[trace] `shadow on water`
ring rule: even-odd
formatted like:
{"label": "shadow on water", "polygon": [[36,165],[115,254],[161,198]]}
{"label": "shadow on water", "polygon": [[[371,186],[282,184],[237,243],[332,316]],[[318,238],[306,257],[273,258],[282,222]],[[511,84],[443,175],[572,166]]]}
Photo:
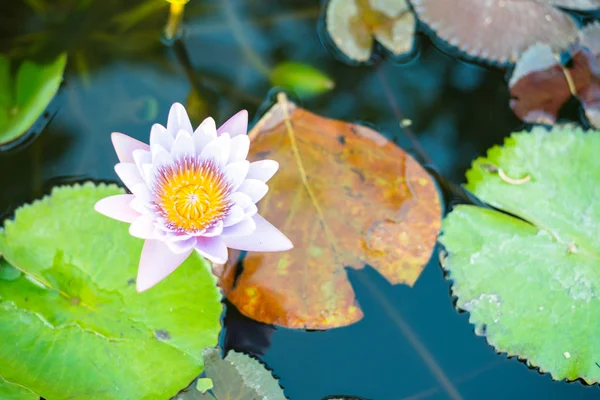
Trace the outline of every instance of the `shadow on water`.
{"label": "shadow on water", "polygon": [[[74,0],[51,2],[3,2],[0,6],[0,51],[19,56],[70,50],[64,85],[34,139],[9,152],[0,152],[0,211],[7,218],[17,206],[48,193],[53,186],[92,178],[96,181],[117,181],[113,168],[117,160],[110,141],[110,132],[119,131],[146,142],[153,122],[165,123],[170,105],[177,100],[187,105],[195,125],[210,114],[220,123],[241,108],[247,108],[254,124],[274,101],[274,90],[264,73],[278,62],[292,60],[310,64],[335,79],[335,90],[303,101],[290,95],[292,102],[326,117],[371,125],[424,163],[439,185],[447,206],[479,202],[460,186],[471,161],[495,144],[501,144],[508,133],[528,127],[510,111],[506,69],[471,63],[454,53],[440,51],[424,33],[418,33],[416,52],[408,58],[395,60],[379,51],[367,65],[349,66],[336,57],[323,30],[320,3],[300,0],[274,1],[192,1],[186,9],[186,29],[180,39],[166,47],[160,40],[166,16],[165,0],[149,0],[150,12],[137,20],[133,12],[139,1],[88,1],[76,8]],[[303,400],[342,398],[382,400],[495,399],[514,398],[597,399],[597,388],[552,381],[550,377],[526,369],[523,364],[496,354],[483,337],[475,336],[466,313],[457,313],[436,251],[414,286],[391,285],[371,267],[347,272],[365,316],[357,324],[327,331],[309,332],[270,326],[247,319],[228,303],[224,322],[226,329],[221,339],[223,347],[256,355],[279,377],[288,398]],[[562,109],[560,118],[578,120],[579,108],[571,102]],[[28,4],[44,4],[47,10],[34,13]],[[600,18],[592,13],[583,18]]]}

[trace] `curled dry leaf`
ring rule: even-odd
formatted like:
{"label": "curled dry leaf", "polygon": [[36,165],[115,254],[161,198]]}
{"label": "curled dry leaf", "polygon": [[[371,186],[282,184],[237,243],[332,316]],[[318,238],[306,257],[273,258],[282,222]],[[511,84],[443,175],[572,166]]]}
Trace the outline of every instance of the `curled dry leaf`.
{"label": "curled dry leaf", "polygon": [[[547,42],[554,50],[563,50],[577,38],[577,28],[574,22],[567,14],[548,4],[531,0],[502,0],[492,1],[470,0],[411,0],[415,11],[420,19],[424,22],[442,39],[471,56],[500,63],[515,62],[521,53],[536,42]],[[578,3],[574,0],[568,3]]]}
{"label": "curled dry leaf", "polygon": [[564,103],[573,95],[580,100],[592,125],[600,128],[600,23],[586,27],[582,30],[580,43],[572,46],[569,50],[571,55],[571,62],[568,68],[561,65],[558,58],[547,45],[537,44],[529,48],[518,61],[509,83],[512,99],[510,104],[512,109],[518,117],[527,122],[552,124],[556,122],[557,114]]}
{"label": "curled dry leaf", "polygon": [[216,268],[225,295],[243,314],[258,321],[295,328],[324,329],[352,324],[363,317],[344,268],[349,267],[359,269],[368,264],[375,268],[391,283],[413,285],[430,257],[440,228],[441,208],[437,189],[431,177],[412,157],[376,132],[364,126],[324,118],[297,107],[281,93],[276,104],[258,123],[249,134],[252,141],[250,160],[273,159],[279,162],[280,170],[270,181],[270,191],[260,203],[260,212],[291,239],[295,247],[288,252],[247,254],[241,261],[242,269],[238,277],[238,253],[230,253],[229,263]]}
{"label": "curled dry leaf", "polygon": [[362,62],[370,59],[374,38],[395,56],[410,53],[413,47],[416,21],[406,0],[330,0],[326,9],[326,26],[328,33],[340,51],[352,60]]}

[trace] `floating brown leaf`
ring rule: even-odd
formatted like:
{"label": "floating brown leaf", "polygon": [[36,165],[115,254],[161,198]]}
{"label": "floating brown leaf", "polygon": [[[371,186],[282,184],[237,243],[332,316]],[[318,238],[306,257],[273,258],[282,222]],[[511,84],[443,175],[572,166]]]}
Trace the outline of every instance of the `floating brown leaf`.
{"label": "floating brown leaf", "polygon": [[577,38],[577,29],[573,20],[565,13],[549,4],[564,5],[569,4],[573,8],[585,9],[597,0],[496,0],[492,1],[470,0],[412,0],[413,7],[419,18],[429,26],[434,32],[451,45],[472,56],[500,63],[515,62],[520,54],[530,46],[538,42],[548,43],[554,50],[563,50]]}
{"label": "floating brown leaf", "polygon": [[557,114],[564,103],[573,95],[579,99],[591,124],[600,128],[600,45],[600,25],[594,24],[587,27],[582,30],[580,43],[571,46],[569,50],[572,58],[568,68],[562,66],[550,47],[542,44],[537,44],[529,48],[522,56],[517,63],[509,84],[512,98],[510,105],[517,116],[526,122],[552,124],[556,122]]}
{"label": "floating brown leaf", "polygon": [[402,283],[413,285],[431,255],[441,223],[441,206],[436,186],[426,171],[408,154],[369,127],[323,118],[291,104],[281,92],[276,104],[258,123],[249,134],[252,141],[250,160],[273,159],[280,163],[280,171],[269,181],[270,191],[259,204],[261,214],[286,234],[296,246],[292,251],[277,253],[248,253],[241,262],[243,269],[237,277],[239,253],[231,252],[228,265],[216,267],[225,295],[243,314],[258,321],[296,328],[324,329],[348,325],[360,320],[363,315],[356,301],[344,267],[363,268],[365,264],[371,265],[393,284]]}
{"label": "floating brown leaf", "polygon": [[326,10],[326,27],[330,36],[340,51],[352,60],[362,62],[370,59],[374,39],[393,54],[397,56],[411,52],[413,48],[416,20],[406,0],[329,0]]}

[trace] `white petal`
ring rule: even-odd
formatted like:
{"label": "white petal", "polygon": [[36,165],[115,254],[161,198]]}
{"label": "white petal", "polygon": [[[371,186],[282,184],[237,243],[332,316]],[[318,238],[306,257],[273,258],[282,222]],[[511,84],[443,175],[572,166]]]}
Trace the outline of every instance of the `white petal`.
{"label": "white petal", "polygon": [[125,222],[130,223],[137,219],[141,214],[137,212],[130,207],[130,202],[134,199],[134,195],[130,194],[121,194],[117,195],[111,196],[102,199],[97,202],[94,207],[95,210],[100,213],[114,219]]}
{"label": "white petal", "polygon": [[174,137],[170,134],[165,127],[159,124],[154,124],[151,129],[150,138],[150,147],[152,148],[158,145],[162,146],[164,148],[169,152],[174,141]]}
{"label": "white petal", "polygon": [[246,218],[234,225],[224,228],[223,232],[223,236],[246,236],[254,232],[256,228],[256,224],[253,218]]}
{"label": "white petal", "polygon": [[217,221],[211,228],[204,231],[197,235],[200,236],[207,237],[211,237],[220,235],[223,231],[224,226],[222,221]]}
{"label": "white petal", "polygon": [[226,132],[230,134],[231,137],[233,137],[247,133],[248,119],[248,112],[245,110],[241,110],[220,126],[217,132],[220,135]]}
{"label": "white petal", "polygon": [[236,191],[241,184],[243,182],[247,175],[250,164],[247,160],[243,160],[229,164],[225,167],[224,172],[225,177],[230,183],[233,191]]}
{"label": "white petal", "polygon": [[171,155],[174,160],[176,160],[187,156],[191,157],[195,156],[194,143],[192,136],[188,132],[181,130],[178,133],[171,150]]}
{"label": "white petal", "polygon": [[167,124],[167,130],[174,138],[180,130],[184,130],[192,134],[193,129],[186,111],[184,106],[179,103],[174,103],[171,107],[169,112]]}
{"label": "white petal", "polygon": [[114,131],[111,135],[111,140],[112,142],[120,162],[133,162],[132,154],[136,150],[148,150],[149,148],[148,144],[146,144],[128,136]]}
{"label": "white petal", "polygon": [[273,160],[260,160],[262,161],[257,161],[250,164],[249,170],[247,175],[247,179],[255,179],[259,180],[263,182],[267,182],[277,171],[279,167],[278,162]]}
{"label": "white petal", "polygon": [[244,210],[245,214],[245,217],[251,217],[255,215],[258,211],[258,209],[256,205],[254,204],[252,204]]}
{"label": "white petal", "polygon": [[171,241],[166,241],[167,245],[172,252],[178,254],[189,252],[196,246],[197,241],[197,237],[189,237],[183,240]]}
{"label": "white petal", "polygon": [[239,186],[238,191],[241,192],[246,193],[252,200],[255,203],[264,197],[268,191],[268,186],[263,182],[259,180],[255,179],[247,179]]}
{"label": "white petal", "polygon": [[254,204],[250,196],[245,193],[241,192],[238,191],[231,194],[228,199],[232,201],[243,209],[245,209],[251,205]]}
{"label": "white petal", "polygon": [[154,232],[154,222],[149,216],[143,215],[133,221],[129,228],[129,232],[132,236],[137,237],[143,239],[152,239],[155,237]]}
{"label": "white petal", "polygon": [[238,205],[233,205],[230,210],[228,214],[223,221],[224,228],[225,227],[227,227],[237,223],[241,221],[245,216],[245,212],[243,208]]}
{"label": "white petal", "polygon": [[173,164],[173,159],[170,153],[165,150],[162,146],[157,146],[155,151],[153,150],[152,164],[157,168],[167,166]]}
{"label": "white petal", "polygon": [[184,262],[192,250],[188,252],[177,254],[170,251],[166,244],[157,240],[146,240],[141,255],[136,284],[136,288],[139,293],[152,287],[165,278]]}
{"label": "white petal", "polygon": [[194,139],[196,140],[198,136],[204,138],[199,142],[195,142],[202,144],[201,148],[196,150],[199,150],[210,141],[216,139],[217,135],[215,122],[213,118],[209,117],[204,120],[194,132],[193,135]]}
{"label": "white petal", "polygon": [[142,169],[142,165],[153,162],[152,161],[152,157],[150,151],[138,149],[133,152],[133,160],[140,170],[141,174],[143,172]]}
{"label": "white petal", "polygon": [[227,260],[228,256],[227,247],[221,237],[218,236],[214,237],[197,237],[197,243],[195,248],[198,252],[198,253],[212,262],[219,264],[224,264]]}
{"label": "white petal", "polygon": [[257,229],[249,235],[245,236],[221,236],[227,247],[240,250],[265,252],[282,251],[292,249],[293,245],[287,237],[271,224],[258,214],[253,217]]}
{"label": "white petal", "polygon": [[149,163],[147,164],[143,164],[142,167],[142,174],[146,183],[147,183],[150,188],[154,185],[156,176],[158,172],[158,170],[153,164]]}
{"label": "white petal", "polygon": [[133,195],[131,195],[133,198],[129,204],[130,207],[134,210],[140,214],[148,215],[150,216],[154,216],[154,212],[149,203],[145,202],[138,198],[137,198]]}
{"label": "white petal", "polygon": [[130,189],[133,194],[139,199],[144,202],[149,203],[153,201],[153,197],[146,183],[140,183],[135,185]]}
{"label": "white petal", "polygon": [[208,160],[212,159],[215,163],[217,167],[221,169],[225,167],[227,160],[229,156],[231,138],[230,140],[228,133],[224,135],[219,137],[215,140],[207,144],[203,149],[200,155],[200,161]]}
{"label": "white petal", "polygon": [[133,163],[119,163],[114,166],[115,171],[119,177],[130,191],[134,185],[145,182],[144,181],[137,166]]}
{"label": "white petal", "polygon": [[245,160],[248,154],[249,149],[250,141],[247,135],[239,135],[231,138],[231,148],[230,155],[228,161],[230,163]]}

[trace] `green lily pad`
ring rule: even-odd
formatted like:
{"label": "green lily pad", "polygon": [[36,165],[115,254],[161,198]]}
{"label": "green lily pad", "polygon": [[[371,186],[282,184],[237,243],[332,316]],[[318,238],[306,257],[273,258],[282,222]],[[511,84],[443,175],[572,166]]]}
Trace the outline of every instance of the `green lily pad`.
{"label": "green lily pad", "polygon": [[46,398],[93,399],[167,399],[188,385],[203,369],[202,349],[216,345],[220,330],[221,296],[208,262],[194,254],[166,280],[153,290],[139,294],[135,289],[135,279],[143,241],[129,235],[127,224],[106,217],[94,211],[93,206],[100,198],[125,192],[114,185],[85,184],[55,188],[51,195],[17,210],[14,221],[6,221],[4,231],[0,231],[0,251],[8,262],[24,274],[17,279],[0,283],[0,377],[23,386]]}
{"label": "green lily pad", "polygon": [[212,380],[212,387],[207,389],[206,381],[199,380],[195,391],[187,393],[187,397],[180,397],[181,399],[232,400],[287,400],[277,381],[267,369],[257,360],[245,354],[230,350],[224,360],[221,356],[221,348],[208,348],[204,350],[205,368],[205,375]]}
{"label": "green lily pad", "polygon": [[39,396],[24,388],[20,386],[6,381],[0,377],[0,399],[5,400],[39,400]]}
{"label": "green lily pad", "polygon": [[581,378],[590,384],[600,381],[600,298],[600,185],[600,132],[570,127],[555,127],[551,132],[535,127],[531,133],[516,133],[506,140],[504,146],[490,149],[486,158],[478,158],[467,173],[467,188],[485,202],[502,211],[467,205],[456,206],[445,219],[440,240],[449,253],[442,263],[453,282],[452,290],[457,299],[457,307],[470,312],[470,322],[474,324],[476,333],[487,337],[488,342],[500,352],[527,360],[528,364],[550,373],[555,380]]}
{"label": "green lily pad", "polygon": [[47,64],[37,64],[27,60],[21,64],[15,78],[11,77],[10,60],[5,56],[0,55],[0,145],[8,143],[18,138],[27,132],[46,108],[56,93],[61,83],[67,58],[66,52],[62,54]]}
{"label": "green lily pad", "polygon": [[13,267],[9,264],[0,256],[0,280],[14,280],[19,278],[22,274],[19,270]]}

